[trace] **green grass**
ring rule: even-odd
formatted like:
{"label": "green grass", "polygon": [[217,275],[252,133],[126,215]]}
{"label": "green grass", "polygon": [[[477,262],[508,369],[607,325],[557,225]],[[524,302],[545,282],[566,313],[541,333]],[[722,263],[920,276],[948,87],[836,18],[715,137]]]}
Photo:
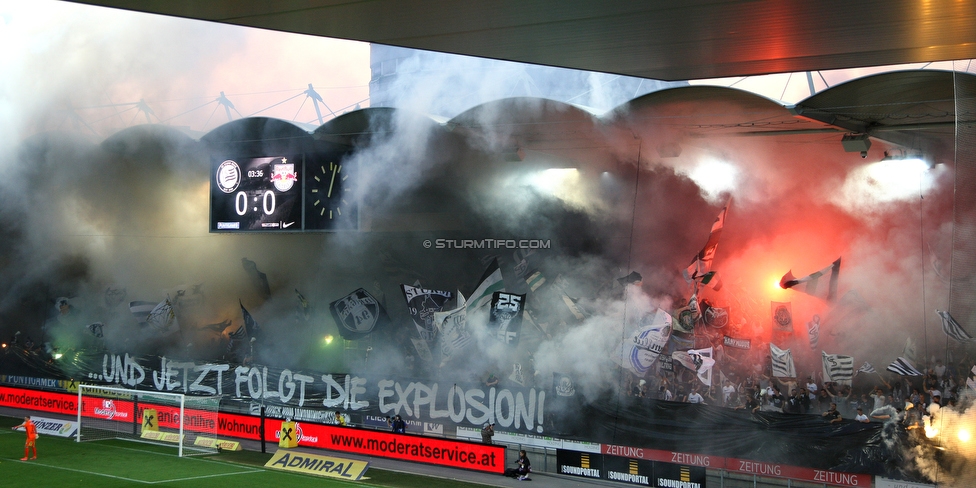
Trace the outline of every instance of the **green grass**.
{"label": "green grass", "polygon": [[101,488],[149,486],[192,488],[217,486],[294,488],[311,487],[394,487],[413,488],[484,487],[478,484],[381,470],[369,468],[363,481],[354,482],[263,468],[272,455],[251,451],[224,452],[211,456],[177,457],[175,448],[128,441],[112,440],[77,443],[70,439],[42,435],[37,442],[39,459],[25,462],[19,460],[23,455],[24,433],[9,430],[23,419],[0,417],[0,484],[5,488],[28,488],[94,486]]}

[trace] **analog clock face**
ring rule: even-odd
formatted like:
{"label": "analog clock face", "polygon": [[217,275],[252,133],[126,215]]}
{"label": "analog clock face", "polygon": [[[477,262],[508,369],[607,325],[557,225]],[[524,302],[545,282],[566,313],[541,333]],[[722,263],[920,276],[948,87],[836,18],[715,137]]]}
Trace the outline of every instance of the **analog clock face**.
{"label": "analog clock face", "polygon": [[352,167],[343,164],[341,159],[335,158],[330,160],[307,161],[306,166],[307,174],[305,196],[305,229],[314,230],[354,229],[358,227],[358,208],[357,203],[352,196]]}

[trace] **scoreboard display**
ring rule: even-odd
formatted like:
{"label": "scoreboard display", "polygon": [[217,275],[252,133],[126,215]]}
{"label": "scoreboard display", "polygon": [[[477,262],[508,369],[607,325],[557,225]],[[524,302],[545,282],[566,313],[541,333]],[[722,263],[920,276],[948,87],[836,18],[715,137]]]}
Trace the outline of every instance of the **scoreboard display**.
{"label": "scoreboard display", "polygon": [[358,228],[358,206],[349,193],[351,169],[337,157],[310,156],[300,153],[255,157],[231,158],[212,158],[210,232],[285,232],[326,231]]}

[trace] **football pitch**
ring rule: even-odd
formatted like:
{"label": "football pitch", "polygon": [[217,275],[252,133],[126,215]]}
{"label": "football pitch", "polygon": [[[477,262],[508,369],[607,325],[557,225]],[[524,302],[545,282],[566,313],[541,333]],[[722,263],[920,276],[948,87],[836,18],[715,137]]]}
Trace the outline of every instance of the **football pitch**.
{"label": "football pitch", "polygon": [[0,417],[0,486],[7,488],[26,488],[96,486],[100,488],[146,486],[201,488],[218,486],[294,488],[309,487],[403,487],[410,488],[485,487],[479,484],[381,470],[370,468],[362,481],[348,481],[268,469],[262,467],[272,455],[251,451],[224,452],[207,456],[177,457],[176,448],[123,440],[108,440],[77,443],[72,439],[41,435],[37,440],[38,460],[22,461],[25,436],[23,432],[10,430],[12,426],[19,424],[22,419]]}

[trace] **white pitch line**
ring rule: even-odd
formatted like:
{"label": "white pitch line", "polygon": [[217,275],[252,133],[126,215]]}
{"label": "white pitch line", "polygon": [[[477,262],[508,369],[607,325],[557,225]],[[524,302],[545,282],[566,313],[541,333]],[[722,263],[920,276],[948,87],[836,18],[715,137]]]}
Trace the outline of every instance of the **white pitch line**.
{"label": "white pitch line", "polygon": [[[53,465],[41,463],[35,461],[33,462],[22,462],[25,464],[45,467],[46,468],[50,468],[93,475],[106,477],[145,484],[150,483],[145,481],[107,474],[71,468],[67,468],[62,466]],[[15,459],[9,458],[2,458],[8,461],[16,461]]]}
{"label": "white pitch line", "polygon": [[[261,469],[251,469],[244,471],[238,471],[226,473],[180,478],[151,481],[137,479],[103,473],[71,468],[34,461],[24,463],[30,465],[42,466],[46,468],[50,468],[99,476],[145,484],[155,484],[177,482],[198,479],[256,473],[266,471]],[[0,458],[9,461],[14,462],[18,460],[12,458]]]}
{"label": "white pitch line", "polygon": [[173,482],[177,482],[200,479],[207,478],[211,478],[225,476],[229,476],[243,474],[248,474],[262,472],[265,470],[252,469],[254,470],[233,472],[229,473],[206,475],[174,479],[161,480],[157,481],[146,482],[144,483],[151,484],[168,483]]}

